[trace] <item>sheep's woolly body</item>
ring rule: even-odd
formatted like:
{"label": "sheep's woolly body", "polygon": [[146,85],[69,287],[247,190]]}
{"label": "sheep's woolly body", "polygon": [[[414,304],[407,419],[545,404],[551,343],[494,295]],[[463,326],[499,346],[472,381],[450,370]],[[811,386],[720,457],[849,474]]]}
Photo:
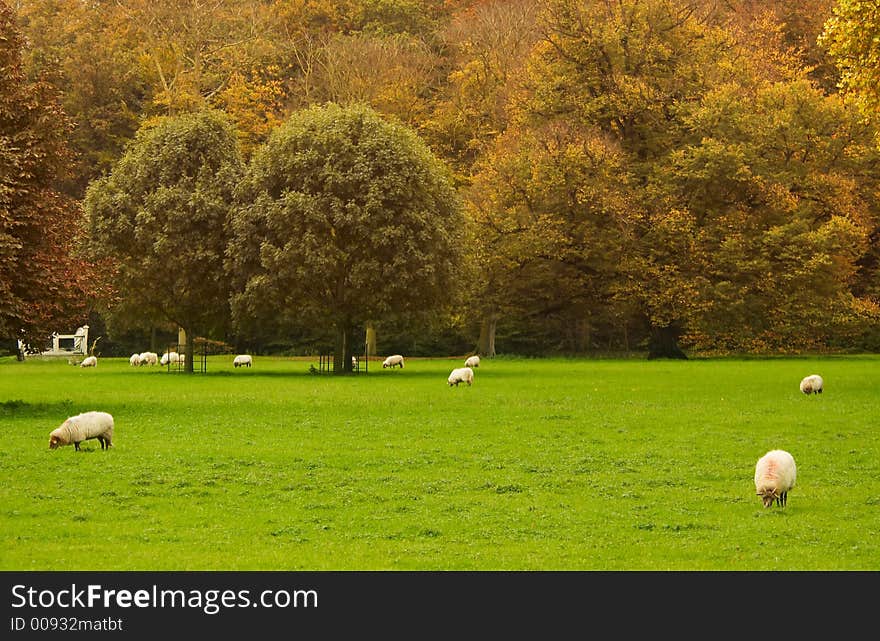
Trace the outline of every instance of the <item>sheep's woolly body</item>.
{"label": "sheep's woolly body", "polygon": [[130,365],[133,366],[138,366],[141,364],[140,361],[140,354],[135,353],[137,354],[132,354],[130,358]]}
{"label": "sheep's woolly body", "polygon": [[472,368],[479,367],[480,362],[480,358],[478,355],[474,355],[465,360],[465,367],[470,367]]}
{"label": "sheep's woolly body", "polygon": [[449,386],[457,386],[464,381],[468,386],[472,385],[474,378],[473,370],[469,367],[459,368],[453,369],[449,376],[447,381]]}
{"label": "sheep's woolly body", "polygon": [[386,358],[383,362],[382,367],[385,368],[392,368],[395,366],[404,367],[404,360],[402,355],[393,355]]}
{"label": "sheep's woolly body", "polygon": [[94,356],[90,356],[81,361],[80,367],[96,367],[97,363],[97,358]]}
{"label": "sheep's woolly body", "polygon": [[139,355],[140,357],[140,365],[158,365],[158,355],[154,352],[144,352]]}
{"label": "sheep's woolly body", "polygon": [[822,393],[824,384],[822,377],[816,374],[805,377],[800,384],[800,391],[808,395],[812,393],[817,394]]}
{"label": "sheep's woolly body", "polygon": [[234,359],[233,364],[235,368],[242,366],[251,367],[252,363],[252,357],[249,355],[237,355]]}
{"label": "sheep's woolly body", "polygon": [[80,449],[79,444],[83,441],[95,438],[99,440],[102,449],[107,449],[112,446],[112,440],[114,428],[114,419],[109,413],[97,411],[90,411],[68,418],[57,428],[50,433],[50,449],[73,444],[76,450]]}
{"label": "sheep's woolly body", "polygon": [[163,354],[160,360],[160,364],[164,366],[170,363],[174,364],[179,362],[181,359],[180,355],[176,352],[167,352]]}
{"label": "sheep's woolly body", "polygon": [[783,450],[771,450],[758,460],[755,470],[754,481],[757,495],[761,497],[764,507],[770,507],[774,501],[780,506],[785,507],[787,500],[787,493],[794,487],[796,479],[796,464],[791,454]]}

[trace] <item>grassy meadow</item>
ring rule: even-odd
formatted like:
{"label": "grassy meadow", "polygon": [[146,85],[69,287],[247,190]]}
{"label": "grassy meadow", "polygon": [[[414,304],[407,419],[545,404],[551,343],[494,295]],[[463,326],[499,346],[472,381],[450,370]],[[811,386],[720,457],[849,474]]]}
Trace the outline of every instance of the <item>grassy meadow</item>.
{"label": "grassy meadow", "polygon": [[[674,361],[496,358],[480,365],[472,387],[449,388],[445,377],[462,359],[407,359],[405,369],[384,370],[373,361],[368,374],[345,377],[309,374],[310,359],[255,357],[253,369],[232,368],[232,356],[210,357],[207,372],[188,376],[158,367],[130,368],[127,359],[100,358],[97,368],[79,369],[62,360],[17,362],[0,358],[0,570],[878,570],[880,560],[880,357],[849,357]],[[763,508],[752,483],[756,460],[773,447],[790,450],[798,464],[798,480],[785,508]],[[68,416],[94,408],[115,416],[114,448],[104,453],[96,440],[50,451],[48,434]],[[825,393],[808,397],[798,392],[799,379],[813,372],[825,377]]]}

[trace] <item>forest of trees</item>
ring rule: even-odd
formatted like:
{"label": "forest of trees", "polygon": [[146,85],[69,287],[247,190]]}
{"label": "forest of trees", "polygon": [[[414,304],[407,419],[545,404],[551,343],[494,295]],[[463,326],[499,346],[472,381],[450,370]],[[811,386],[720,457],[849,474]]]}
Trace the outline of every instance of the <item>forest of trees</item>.
{"label": "forest of trees", "polygon": [[757,354],[880,350],[880,11],[867,0],[320,0],[0,0],[0,336],[38,343],[53,331],[66,332],[86,322],[102,334],[103,353],[124,356],[177,329],[256,352],[307,353],[335,348],[343,366],[370,326],[381,353],[445,355],[645,353],[651,357],[745,353]]}

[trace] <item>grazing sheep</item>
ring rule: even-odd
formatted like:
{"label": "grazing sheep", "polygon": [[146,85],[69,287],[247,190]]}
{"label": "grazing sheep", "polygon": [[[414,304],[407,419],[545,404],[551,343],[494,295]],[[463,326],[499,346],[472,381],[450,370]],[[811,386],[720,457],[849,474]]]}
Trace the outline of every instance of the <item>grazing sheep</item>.
{"label": "grazing sheep", "polygon": [[136,353],[131,355],[130,360],[130,365],[133,366],[138,366],[141,364],[140,361],[140,354]]}
{"label": "grazing sheep", "polygon": [[97,411],[89,411],[66,419],[61,425],[50,433],[49,449],[56,449],[60,446],[74,444],[76,450],[79,451],[81,441],[97,438],[101,444],[101,450],[107,449],[112,446],[112,440],[114,428],[114,419],[109,413]]}
{"label": "grazing sheep", "polygon": [[796,467],[794,459],[789,452],[782,450],[771,450],[758,460],[755,470],[755,479],[756,494],[762,498],[764,508],[771,507],[775,499],[777,506],[785,507],[787,500],[787,493],[795,485],[796,477]]}
{"label": "grazing sheep", "polygon": [[393,355],[386,358],[383,362],[382,367],[385,368],[392,368],[395,366],[404,367],[404,358],[400,355]]}
{"label": "grazing sheep", "polygon": [[814,374],[806,377],[800,382],[800,391],[808,395],[812,393],[821,394],[823,390],[823,380],[821,376]]}
{"label": "grazing sheep", "polygon": [[160,360],[160,364],[164,366],[170,364],[168,363],[175,364],[181,361],[180,356],[177,352],[171,351],[163,354]]}
{"label": "grazing sheep", "polygon": [[147,351],[140,354],[140,365],[154,365],[158,364],[158,354],[154,352]]}
{"label": "grazing sheep", "polygon": [[96,367],[97,363],[97,358],[94,356],[88,356],[80,363],[80,367]]}
{"label": "grazing sheep", "polygon": [[469,367],[459,368],[453,369],[448,378],[448,386],[457,386],[462,382],[466,382],[468,386],[472,385],[474,377],[473,370]]}
{"label": "grazing sheep", "polygon": [[234,367],[251,367],[252,363],[252,359],[251,355],[245,355],[237,355],[234,359],[233,363]]}
{"label": "grazing sheep", "polygon": [[467,368],[468,367],[474,368],[479,367],[480,362],[480,358],[478,355],[474,355],[468,358],[467,358],[464,364]]}

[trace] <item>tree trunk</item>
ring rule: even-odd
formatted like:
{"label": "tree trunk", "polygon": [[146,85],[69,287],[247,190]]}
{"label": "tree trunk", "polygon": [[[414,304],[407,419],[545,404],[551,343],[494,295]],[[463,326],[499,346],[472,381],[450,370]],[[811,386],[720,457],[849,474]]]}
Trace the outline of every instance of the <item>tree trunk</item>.
{"label": "tree trunk", "polygon": [[158,352],[157,346],[156,331],[156,327],[151,325],[150,330],[150,352]]}
{"label": "tree trunk", "polygon": [[678,338],[681,332],[680,328],[674,324],[663,327],[651,327],[651,333],[649,341],[649,359],[663,358],[682,359],[687,359],[687,357],[678,345]]}
{"label": "tree trunk", "polygon": [[496,355],[495,344],[495,336],[498,318],[497,314],[493,313],[489,313],[482,319],[480,334],[476,350],[476,353],[482,357],[491,358]]}
{"label": "tree trunk", "polygon": [[187,338],[192,335],[188,329],[180,328],[178,335],[178,341],[183,337],[184,343],[184,352],[185,356],[184,371],[186,373],[194,374],[194,365],[193,361],[194,357],[194,342]]}
{"label": "tree trunk", "polygon": [[377,336],[375,328],[372,324],[367,324],[366,328],[365,351],[367,358],[372,355],[374,357],[377,353]]}
{"label": "tree trunk", "polygon": [[17,339],[10,339],[10,353],[15,353],[17,361],[25,361],[25,356],[24,351],[19,347],[19,343]]}
{"label": "tree trunk", "polygon": [[354,328],[347,322],[340,321],[336,326],[336,342],[334,352],[334,374],[339,375],[352,373],[352,357],[354,352],[352,342],[352,338],[355,334]]}
{"label": "tree trunk", "polygon": [[592,327],[589,319],[583,318],[575,320],[575,334],[576,344],[575,348],[576,352],[582,354],[589,351],[592,341]]}

